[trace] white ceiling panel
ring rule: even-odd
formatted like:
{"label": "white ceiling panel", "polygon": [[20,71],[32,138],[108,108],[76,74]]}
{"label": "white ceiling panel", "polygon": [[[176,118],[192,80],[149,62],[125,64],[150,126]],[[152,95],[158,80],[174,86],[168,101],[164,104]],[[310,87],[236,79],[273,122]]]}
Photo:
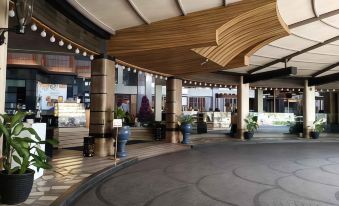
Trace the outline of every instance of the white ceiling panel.
{"label": "white ceiling panel", "polygon": [[314,70],[302,69],[298,69],[297,74],[297,76],[311,76],[316,72]]}
{"label": "white ceiling panel", "polygon": [[254,57],[253,55],[250,59],[250,64],[257,65],[263,65],[270,62],[276,60],[272,58],[269,58],[257,56],[254,55]]}
{"label": "white ceiling panel", "polygon": [[133,10],[129,4],[126,0],[113,0],[115,1],[107,0],[95,0],[97,1],[89,0],[74,0],[93,17],[93,16],[100,21],[114,30],[116,30],[143,24],[143,22]]}
{"label": "white ceiling panel", "polygon": [[315,70],[316,71],[328,66],[332,64],[311,63],[309,62],[301,62],[295,61],[291,61],[289,62],[288,62],[287,66],[293,66],[298,68],[299,69]]}
{"label": "white ceiling panel", "polygon": [[297,51],[293,50],[284,49],[269,45],[268,45],[266,46],[265,46],[256,52],[255,55],[260,56],[272,58],[281,58],[291,54]]}
{"label": "white ceiling panel", "polygon": [[318,48],[311,51],[309,52],[312,53],[324,54],[333,55],[338,55],[339,57],[339,46],[329,44]]}
{"label": "white ceiling panel", "polygon": [[288,25],[291,24],[310,18],[314,17],[314,12],[313,14],[311,0],[278,0],[278,8],[281,15],[283,19]]}
{"label": "white ceiling panel", "polygon": [[221,0],[181,0],[181,1],[183,8],[186,13],[190,13],[194,12],[208,9],[218,7],[223,6],[223,1]]}
{"label": "white ceiling panel", "polygon": [[172,0],[132,0],[135,5],[142,15],[152,22],[154,22],[174,17],[179,16],[182,14],[177,5],[176,1]]}
{"label": "white ceiling panel", "polygon": [[309,53],[305,53],[300,55],[299,55],[293,58],[293,61],[297,61],[312,62],[320,63],[329,64],[335,63],[339,61],[339,57],[338,56],[326,55],[322,55]]}
{"label": "white ceiling panel", "polygon": [[301,38],[294,35],[289,35],[289,36],[279,39],[269,44],[279,47],[289,49],[296,50],[300,51],[301,50],[309,47],[314,45],[318,43],[319,42],[313,41],[312,41]]}
{"label": "white ceiling panel", "polygon": [[315,10],[317,14],[318,15],[319,15],[335,10],[339,9],[339,1],[337,0],[315,0]]}
{"label": "white ceiling panel", "polygon": [[337,15],[327,18],[323,19],[323,23],[324,22],[329,25],[335,28],[339,29],[339,15]]}
{"label": "white ceiling panel", "polygon": [[233,72],[242,73],[246,73],[250,70],[256,67],[257,66],[252,66],[252,65],[250,66],[237,68],[225,70],[223,71]]}
{"label": "white ceiling panel", "polygon": [[329,26],[319,21],[312,23],[297,27],[298,28],[291,29],[291,32],[301,37],[316,41],[322,42],[329,39],[339,35],[339,30]]}

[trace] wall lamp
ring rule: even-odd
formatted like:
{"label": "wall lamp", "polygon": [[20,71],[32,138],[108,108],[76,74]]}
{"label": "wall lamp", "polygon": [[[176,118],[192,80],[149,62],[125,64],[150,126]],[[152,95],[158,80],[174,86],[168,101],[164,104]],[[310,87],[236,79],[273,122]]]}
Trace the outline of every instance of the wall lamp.
{"label": "wall lamp", "polygon": [[18,24],[12,28],[0,28],[0,47],[5,41],[5,32],[15,32],[18,34],[24,34],[25,32],[25,28],[30,22],[32,17],[33,11],[34,0],[14,0],[15,13],[14,14],[12,10],[10,16],[16,16],[17,18],[17,22]]}

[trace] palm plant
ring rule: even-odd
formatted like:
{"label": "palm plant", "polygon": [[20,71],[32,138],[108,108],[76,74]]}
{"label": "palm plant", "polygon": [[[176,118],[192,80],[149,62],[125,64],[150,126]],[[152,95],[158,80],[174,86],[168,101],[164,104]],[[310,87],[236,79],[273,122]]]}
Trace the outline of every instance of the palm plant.
{"label": "palm plant", "polygon": [[324,119],[320,119],[316,120],[313,122],[314,126],[314,131],[320,133],[324,131],[325,129],[325,124]]}
{"label": "palm plant", "polygon": [[258,129],[259,128],[259,124],[257,123],[258,117],[253,115],[250,115],[244,120],[246,124],[246,129],[247,131],[252,133]]}
{"label": "palm plant", "polygon": [[[34,129],[25,127],[22,122],[27,114],[26,112],[22,112],[18,111],[14,116],[10,116],[6,114],[0,114],[2,121],[0,117],[0,135],[4,137],[3,164],[5,171],[9,174],[23,174],[27,172],[28,168],[32,165],[36,167],[38,171],[40,168],[47,169],[52,168],[47,162],[47,157],[42,149],[40,145],[48,143],[53,145],[57,144],[57,140],[52,140],[42,141],[41,139]],[[26,137],[19,137],[19,135],[25,131],[28,133]],[[19,166],[12,167],[13,160]]]}
{"label": "palm plant", "polygon": [[178,116],[178,124],[181,125],[188,124],[192,124],[194,120],[192,115],[187,115],[181,114],[183,115]]}

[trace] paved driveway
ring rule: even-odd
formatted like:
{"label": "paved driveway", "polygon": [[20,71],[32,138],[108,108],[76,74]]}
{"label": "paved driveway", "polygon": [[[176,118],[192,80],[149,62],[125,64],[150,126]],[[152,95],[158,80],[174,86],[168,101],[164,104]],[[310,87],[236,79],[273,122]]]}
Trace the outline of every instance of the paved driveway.
{"label": "paved driveway", "polygon": [[199,205],[203,206],[208,205],[230,205],[249,206],[253,205],[270,206],[310,206],[339,205],[339,143],[285,143],[263,144],[237,143],[225,143],[221,144],[197,147],[191,150],[164,155],[142,161],[111,176],[79,198],[76,205],[126,205],[130,206],[145,205],[155,205],[164,206],[171,205],[180,206]]}

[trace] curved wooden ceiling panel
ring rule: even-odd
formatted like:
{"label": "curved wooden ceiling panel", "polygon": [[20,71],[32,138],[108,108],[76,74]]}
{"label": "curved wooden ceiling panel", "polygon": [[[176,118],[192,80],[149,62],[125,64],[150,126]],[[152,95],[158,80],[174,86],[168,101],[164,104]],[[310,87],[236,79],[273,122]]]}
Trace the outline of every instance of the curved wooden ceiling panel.
{"label": "curved wooden ceiling panel", "polygon": [[[232,68],[245,66],[249,63],[248,58],[259,49],[269,43],[279,38],[289,35],[289,31],[286,25],[282,20],[277,9],[276,0],[244,0],[239,3],[225,7],[221,7],[204,11],[195,12],[185,16],[176,17],[147,25],[139,26],[118,31],[116,35],[112,37],[108,44],[108,54],[135,65],[144,67],[148,69],[173,75],[190,74],[222,70],[225,68]],[[206,59],[212,60],[206,63]]]}

